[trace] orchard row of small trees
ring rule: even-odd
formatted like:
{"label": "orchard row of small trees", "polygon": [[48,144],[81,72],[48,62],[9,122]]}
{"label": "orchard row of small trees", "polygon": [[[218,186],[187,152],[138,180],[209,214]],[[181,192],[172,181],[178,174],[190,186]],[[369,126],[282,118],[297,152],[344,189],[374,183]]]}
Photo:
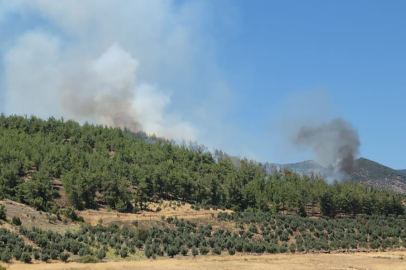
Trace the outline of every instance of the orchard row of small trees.
{"label": "orchard row of small trees", "polygon": [[70,256],[77,255],[85,261],[102,260],[109,251],[118,257],[125,258],[138,252],[144,254],[148,258],[160,256],[166,256],[173,257],[177,255],[192,256],[212,254],[217,255],[225,253],[232,255],[238,252],[253,253],[276,253],[350,249],[382,249],[406,247],[406,216],[393,217],[369,216],[348,217],[340,219],[323,220],[304,218],[296,216],[276,215],[260,212],[244,212],[242,213],[219,213],[217,219],[222,222],[231,222],[235,225],[233,230],[221,229],[214,230],[211,225],[198,225],[194,222],[170,217],[162,219],[159,226],[153,226],[148,229],[133,225],[120,227],[116,225],[105,226],[84,224],[78,231],[61,234],[51,231],[46,231],[36,228],[28,229],[20,226],[19,231],[29,239],[36,244],[37,248],[25,244],[23,239],[16,234],[4,229],[0,229],[0,261],[7,262],[13,259],[29,263],[32,259],[45,261],[52,260],[67,261]]}

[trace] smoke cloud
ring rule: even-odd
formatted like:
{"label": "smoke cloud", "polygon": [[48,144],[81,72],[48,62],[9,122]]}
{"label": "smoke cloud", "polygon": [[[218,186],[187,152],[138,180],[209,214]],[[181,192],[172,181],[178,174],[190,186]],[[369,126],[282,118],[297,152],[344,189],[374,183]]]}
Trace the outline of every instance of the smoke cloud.
{"label": "smoke cloud", "polygon": [[22,18],[16,30],[9,34],[2,35],[5,41],[0,47],[1,58],[3,62],[4,112],[8,114],[31,114],[45,118],[52,116],[57,117],[72,118],[81,122],[87,121],[122,128],[127,127],[134,131],[142,131],[175,140],[198,140],[202,130],[189,122],[195,120],[191,112],[193,98],[197,96],[203,101],[212,94],[200,90],[210,88],[207,82],[224,81],[205,71],[218,69],[207,46],[211,39],[203,30],[210,14],[204,4],[193,1],[181,3],[171,0],[129,1],[120,2],[108,0],[71,1],[17,0],[10,4],[6,1],[0,0],[0,23],[14,24],[13,18]]}
{"label": "smoke cloud", "polygon": [[136,91],[135,86],[136,79],[135,77],[136,71],[139,65],[138,61],[132,58],[130,54],[124,51],[118,44],[115,44],[105,52],[98,58],[90,63],[81,73],[78,78],[68,81],[62,89],[62,104],[67,111],[76,118],[96,118],[97,121],[109,125],[123,128],[127,127],[134,131],[142,130],[142,126],[138,121],[140,118],[137,114],[132,102],[134,100]]}
{"label": "smoke cloud", "polygon": [[302,147],[310,148],[317,156],[317,158],[327,164],[329,169],[336,173],[342,173],[348,176],[353,172],[355,160],[359,152],[360,142],[358,133],[352,125],[341,118],[331,120],[330,122],[314,126],[302,126],[294,137],[293,141],[295,145]]}

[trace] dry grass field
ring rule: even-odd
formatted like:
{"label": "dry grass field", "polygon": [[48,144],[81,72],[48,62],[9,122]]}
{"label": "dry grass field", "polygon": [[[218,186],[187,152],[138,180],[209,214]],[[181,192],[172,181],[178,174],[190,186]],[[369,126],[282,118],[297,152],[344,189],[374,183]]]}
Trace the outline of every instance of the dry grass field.
{"label": "dry grass field", "polygon": [[[169,205],[170,201],[164,201],[161,205],[154,203],[150,203],[148,206],[148,210],[142,211],[136,214],[128,213],[118,213],[115,211],[109,211],[105,209],[93,210],[78,211],[79,215],[84,218],[85,222],[96,225],[101,221],[103,225],[107,226],[111,224],[124,225],[130,225],[132,221],[137,221],[141,224],[147,225],[151,223],[155,225],[156,221],[161,221],[162,216],[181,219],[182,218],[193,221],[199,224],[200,222],[207,223],[214,223],[218,213],[223,212],[231,213],[231,210],[212,210],[214,209],[207,210],[201,209],[197,211],[191,208],[191,205],[187,203],[177,206],[174,201],[170,207]],[[161,211],[155,211],[159,206]]]}
{"label": "dry grass field", "polygon": [[[81,226],[66,219],[65,222],[57,220],[55,215],[50,214],[38,211],[31,207],[14,201],[8,200],[0,200],[0,204],[4,204],[7,210],[7,216],[9,220],[14,216],[19,217],[23,225],[28,228],[35,227],[40,228],[44,230],[51,230],[63,233],[69,230],[73,231],[78,229]],[[55,216],[53,220],[50,219],[51,216]],[[2,225],[5,226],[6,224]]]}
{"label": "dry grass field", "polygon": [[37,263],[29,265],[19,263],[8,265],[7,269],[14,270],[74,270],[78,269],[83,270],[100,269],[105,270],[137,269],[154,270],[163,269],[184,270],[197,269],[208,270],[219,269],[226,270],[230,269],[281,270],[313,270],[332,269],[337,270],[346,269],[351,270],[355,269],[360,270],[400,270],[406,269],[406,261],[402,258],[406,256],[406,252],[386,252],[384,253],[364,253],[342,254],[310,254],[302,255],[298,254],[268,255],[261,255],[257,256],[251,255],[219,256],[197,257],[182,257],[171,259],[146,260],[134,261],[108,262],[93,264],[63,263]]}

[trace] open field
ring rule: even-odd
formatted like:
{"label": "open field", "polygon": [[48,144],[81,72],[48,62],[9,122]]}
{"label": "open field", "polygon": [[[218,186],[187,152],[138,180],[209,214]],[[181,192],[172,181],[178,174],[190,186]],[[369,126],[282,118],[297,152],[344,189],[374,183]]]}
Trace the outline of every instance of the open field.
{"label": "open field", "polygon": [[165,269],[184,270],[195,269],[209,270],[216,269],[253,269],[260,270],[264,269],[271,270],[275,269],[290,270],[331,269],[340,270],[338,269],[379,270],[390,269],[395,270],[406,269],[406,261],[402,258],[406,256],[406,252],[397,252],[373,253],[333,254],[310,254],[302,255],[298,254],[290,255],[286,254],[282,255],[261,255],[257,256],[251,255],[220,256],[202,257],[194,257],[167,259],[113,262],[93,264],[63,263],[41,263],[28,265],[26,264],[11,264],[8,269],[13,270],[70,270],[79,269],[83,270],[98,269],[129,269],[144,269],[148,270]]}

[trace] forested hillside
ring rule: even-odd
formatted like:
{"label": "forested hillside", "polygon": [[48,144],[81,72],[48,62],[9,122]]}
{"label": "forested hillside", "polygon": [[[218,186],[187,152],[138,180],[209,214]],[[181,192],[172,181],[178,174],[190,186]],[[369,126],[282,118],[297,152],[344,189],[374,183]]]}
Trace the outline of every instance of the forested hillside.
{"label": "forested hillside", "polygon": [[358,158],[357,163],[356,169],[351,176],[356,181],[381,189],[385,189],[394,191],[394,192],[406,194],[406,176],[400,172],[386,166],[380,164],[376,162],[363,158]]}
{"label": "forested hillside", "polygon": [[288,170],[267,173],[261,164],[245,159],[235,159],[218,150],[213,154],[191,144],[178,145],[160,138],[150,137],[140,137],[121,129],[85,124],[81,126],[76,122],[53,119],[43,120],[34,117],[8,116],[0,115],[0,197],[10,199],[27,204],[46,211],[60,207],[70,206],[77,209],[107,207],[123,212],[135,212],[145,207],[145,202],[161,198],[181,200],[204,205],[214,205],[234,210],[255,209],[277,213],[291,213],[304,216],[319,209],[322,215],[334,217],[339,214],[403,214],[402,196],[388,191],[379,191],[352,182],[329,185],[316,176],[299,175]]}
{"label": "forested hillside", "polygon": [[[406,194],[406,176],[405,171],[393,169],[365,158],[358,158],[355,163],[355,169],[351,175],[347,177],[356,182],[362,183],[374,188],[395,191],[393,192]],[[272,167],[284,169],[286,168],[300,174],[305,175],[319,174],[322,175],[329,175],[330,171],[314,161],[309,160],[303,162],[288,164],[272,164],[266,163],[265,166],[266,170],[270,171]]]}

